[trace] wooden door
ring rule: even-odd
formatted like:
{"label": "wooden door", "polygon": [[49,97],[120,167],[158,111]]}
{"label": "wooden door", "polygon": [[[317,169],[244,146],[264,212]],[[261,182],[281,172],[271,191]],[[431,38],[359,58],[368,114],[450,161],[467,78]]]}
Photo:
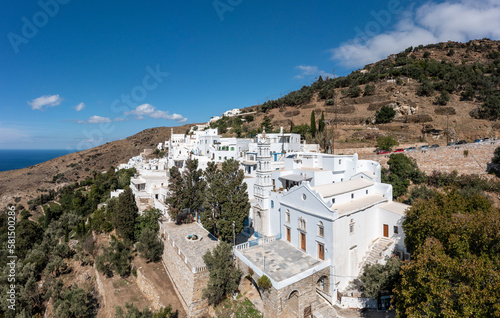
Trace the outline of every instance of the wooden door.
{"label": "wooden door", "polygon": [[291,232],[290,228],[286,228],[287,241],[290,242],[291,240]]}
{"label": "wooden door", "polygon": [[318,249],[319,255],[319,259],[324,260],[324,245],[318,243]]}
{"label": "wooden door", "polygon": [[384,224],[383,227],[383,233],[384,237],[388,237],[389,235],[389,229],[387,224]]}
{"label": "wooden door", "polygon": [[305,252],[306,248],[306,235],[304,233],[300,233],[300,234],[301,250],[302,248]]}

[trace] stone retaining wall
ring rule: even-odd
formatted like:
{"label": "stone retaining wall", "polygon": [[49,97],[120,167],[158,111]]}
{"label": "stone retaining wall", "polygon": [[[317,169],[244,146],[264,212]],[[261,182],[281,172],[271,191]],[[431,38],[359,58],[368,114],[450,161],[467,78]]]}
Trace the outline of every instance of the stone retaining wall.
{"label": "stone retaining wall", "polygon": [[148,300],[150,300],[155,310],[159,310],[161,307],[165,307],[165,305],[161,304],[160,299],[158,292],[152,283],[147,279],[143,273],[141,268],[137,268],[139,269],[136,269],[137,275],[137,284],[139,288],[145,295]]}
{"label": "stone retaining wall", "polygon": [[[427,174],[430,174],[434,169],[443,172],[451,172],[456,169],[459,174],[470,174],[487,175],[487,165],[491,160],[495,149],[500,145],[500,141],[492,143],[478,144],[469,144],[457,146],[448,146],[432,149],[428,149],[423,152],[418,150],[416,151],[404,152],[404,154],[415,159],[419,168]],[[365,153],[359,155],[360,159],[364,159],[373,160],[387,167],[387,162],[390,155],[377,155],[371,154],[369,155]],[[464,156],[464,150],[468,150],[468,155]]]}
{"label": "stone retaining wall", "polygon": [[172,240],[164,240],[164,252],[162,256],[162,263],[174,286],[174,289],[180,300],[182,305],[187,313],[188,317],[205,317],[208,313],[208,305],[207,301],[203,299],[202,294],[207,285],[209,273],[207,270],[193,273],[193,268],[188,265],[184,256],[179,253],[179,249],[173,245]]}

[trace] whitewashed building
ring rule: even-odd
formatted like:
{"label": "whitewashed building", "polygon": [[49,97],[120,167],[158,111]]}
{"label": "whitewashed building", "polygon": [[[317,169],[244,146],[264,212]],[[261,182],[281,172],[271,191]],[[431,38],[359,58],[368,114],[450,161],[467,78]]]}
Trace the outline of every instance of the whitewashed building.
{"label": "whitewashed building", "polygon": [[[408,258],[404,244],[402,221],[408,206],[392,200],[392,185],[381,183],[381,166],[376,162],[358,159],[357,155],[343,156],[313,153],[289,153],[284,160],[284,167],[277,170],[270,169],[272,160],[269,137],[263,135],[258,144],[256,176],[245,180],[253,189],[253,194],[249,225],[254,231],[254,238],[258,238],[255,244],[245,243],[235,248],[236,257],[255,272],[270,277],[277,297],[283,297],[284,290],[296,291],[293,302],[300,304],[300,288],[305,293],[302,305],[297,305],[297,310],[317,296],[331,306],[336,304],[365,307],[367,299],[349,298],[349,283],[359,276],[366,263],[385,262],[385,257],[395,254]],[[272,312],[273,316],[287,317],[290,313],[286,306]],[[257,256],[266,254],[274,258],[273,265],[266,268],[266,261]],[[287,263],[295,261],[301,264],[301,271],[294,271]],[[305,277],[311,277],[310,282],[317,285],[313,292],[309,286],[304,285]],[[288,253],[298,259],[287,259]],[[275,240],[286,243],[274,243]]]}

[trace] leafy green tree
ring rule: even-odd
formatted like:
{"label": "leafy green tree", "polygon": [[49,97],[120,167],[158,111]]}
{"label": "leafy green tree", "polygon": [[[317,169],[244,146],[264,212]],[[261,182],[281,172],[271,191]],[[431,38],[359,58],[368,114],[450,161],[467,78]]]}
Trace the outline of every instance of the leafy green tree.
{"label": "leafy green tree", "polygon": [[410,205],[412,205],[419,200],[429,200],[433,198],[435,194],[435,191],[425,185],[420,185],[411,189],[409,197],[406,203]]}
{"label": "leafy green tree", "polygon": [[135,229],[135,237],[138,241],[141,235],[141,234],[144,229],[151,229],[154,233],[158,233],[160,228],[159,224],[159,220],[163,214],[159,209],[154,208],[146,210],[140,215],[136,218]]}
{"label": "leafy green tree", "polygon": [[399,145],[398,141],[393,137],[391,136],[382,136],[377,139],[377,148],[381,150],[391,151],[392,147]]}
{"label": "leafy green tree", "polygon": [[386,262],[384,265],[380,264],[366,264],[360,279],[363,284],[364,292],[368,297],[375,298],[379,297],[384,292],[391,293],[391,292],[398,282],[400,278],[401,261],[396,257],[392,257],[390,258],[386,258]]}
{"label": "leafy green tree", "polygon": [[42,236],[40,235],[43,231],[42,227],[37,223],[34,222],[27,219],[24,219],[17,223],[16,230],[16,240],[15,251],[16,255],[20,258],[24,258],[32,247],[42,241]]}
{"label": "leafy green tree", "polygon": [[120,194],[112,212],[113,216],[112,218],[113,222],[113,226],[115,227],[117,235],[121,238],[133,243],[134,239],[135,221],[138,215],[138,210],[133,193],[129,187],[127,187],[124,192]]}
{"label": "leafy green tree", "polygon": [[247,123],[249,123],[253,121],[254,121],[254,116],[249,114],[250,115],[245,115],[244,118]]}
{"label": "leafy green tree", "polygon": [[317,130],[315,116],[315,112],[314,109],[311,113],[310,122],[310,131],[313,137],[316,135]]}
{"label": "leafy green tree", "polygon": [[417,95],[422,96],[431,96],[432,92],[433,94],[434,89],[432,86],[432,85],[429,80],[425,79],[422,83],[418,88],[417,91]]}
{"label": "leafy green tree", "polygon": [[115,238],[113,235],[109,246],[103,248],[103,253],[96,258],[96,266],[98,270],[109,277],[112,277],[114,272],[118,273],[120,276],[125,277],[130,274],[130,262],[131,256],[130,249],[122,242]]}
{"label": "leafy green tree", "polygon": [[377,111],[376,112],[375,118],[376,124],[390,123],[394,118],[396,113],[394,109],[392,107],[388,106],[383,106]]}
{"label": "leafy green tree", "polygon": [[220,237],[223,241],[232,242],[233,236],[233,221],[235,224],[235,233],[238,234],[243,230],[245,220],[248,216],[250,208],[250,204],[248,200],[247,185],[243,182],[244,176],[243,171],[239,169],[239,163],[233,159],[222,162],[222,169],[218,171],[215,163],[210,162],[205,172],[205,177],[207,184],[205,191],[205,210],[201,215],[201,221],[204,227],[213,234]]}
{"label": "leafy green tree", "polygon": [[261,124],[261,131],[264,130],[269,133],[272,132],[273,128],[273,126],[271,120],[268,116],[264,116],[263,121]]}
{"label": "leafy green tree", "polygon": [[143,258],[147,259],[149,261],[155,262],[161,259],[161,256],[163,252],[164,245],[158,235],[158,232],[153,230],[154,229],[146,228],[142,230],[139,240],[137,244],[137,249]]}
{"label": "leafy green tree", "polygon": [[434,199],[417,201],[407,212],[403,225],[406,246],[412,254],[412,261],[403,266],[401,271],[402,277],[401,282],[395,291],[397,316],[474,317],[492,317],[500,315],[500,277],[498,273],[498,264],[500,264],[500,234],[498,230],[500,222],[500,215],[489,200],[482,195],[463,196],[456,190],[451,190],[444,193],[436,192]]}
{"label": "leafy green tree", "polygon": [[447,104],[450,99],[450,94],[446,91],[442,91],[440,95],[436,98],[436,104],[443,106]]}
{"label": "leafy green tree", "polygon": [[242,274],[242,273],[235,265],[231,258],[232,249],[230,244],[221,241],[212,251],[207,251],[203,258],[203,259],[209,270],[209,280],[206,287],[203,291],[203,297],[208,300],[209,305],[217,305],[229,295],[237,290]]}
{"label": "leafy green tree", "polygon": [[500,118],[500,90],[490,94],[489,93],[481,107],[480,114],[481,118],[483,118],[491,120],[495,120],[499,118]]}
{"label": "leafy green tree", "polygon": [[303,137],[301,138],[305,138],[307,134],[308,134],[312,131],[310,131],[310,127],[306,124],[302,125],[298,125],[293,127],[292,132],[293,133],[299,134]]}
{"label": "leafy green tree", "polygon": [[371,84],[367,84],[364,89],[364,96],[370,96],[375,94],[376,89],[375,85]]}
{"label": "leafy green tree", "polygon": [[426,177],[424,173],[419,170],[414,158],[408,157],[403,154],[397,153],[399,154],[391,154],[388,162],[389,170],[384,170],[382,176],[382,181],[391,184],[393,187],[393,195],[396,197],[406,194],[411,181],[416,184],[419,184],[426,181]]}
{"label": "leafy green tree", "polygon": [[355,85],[351,85],[348,91],[348,95],[353,98],[358,97],[361,95],[361,88],[359,86]]}
{"label": "leafy green tree", "polygon": [[421,171],[419,169],[415,159],[407,156],[401,153],[396,154],[391,154],[388,161],[389,171],[391,174],[395,174],[405,179],[410,179],[413,183],[418,184],[425,182],[426,178],[425,174]]}
{"label": "leafy green tree", "polygon": [[168,211],[172,219],[177,221],[179,216],[184,208],[184,203],[186,202],[185,195],[186,195],[185,186],[182,176],[178,168],[174,166],[170,169],[169,184],[169,195],[165,201],[168,207]]}

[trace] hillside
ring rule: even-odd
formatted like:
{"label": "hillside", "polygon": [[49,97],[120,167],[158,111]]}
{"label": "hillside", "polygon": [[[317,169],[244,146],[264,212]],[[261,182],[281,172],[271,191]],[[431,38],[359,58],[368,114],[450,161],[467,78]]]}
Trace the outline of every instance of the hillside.
{"label": "hillside", "polygon": [[[311,141],[321,143],[335,132],[336,149],[343,148],[373,146],[378,136],[392,134],[402,143],[410,143],[421,142],[445,144],[447,130],[449,140],[466,140],[471,141],[478,137],[497,137],[500,126],[497,122],[500,114],[500,42],[483,39],[465,43],[449,42],[411,48],[365,67],[346,76],[333,79],[318,79],[313,83],[276,100],[271,100],[259,105],[246,108],[244,112],[253,114],[241,116],[254,121],[223,119],[215,124],[223,131],[228,127],[228,134],[247,136],[255,133],[259,130],[265,116],[269,117],[275,132],[281,126],[288,132],[293,122],[296,130],[298,125],[310,124],[311,112],[315,111],[316,122],[324,112],[327,135],[314,139],[307,137]],[[383,106],[389,106],[396,110],[396,116],[391,123],[375,124],[375,113]]]}
{"label": "hillside", "polygon": [[[121,163],[126,163],[131,157],[136,156],[146,148],[155,148],[157,144],[170,138],[171,127],[159,127],[147,129],[125,139],[107,143],[97,147],[63,156],[32,166],[22,169],[0,172],[0,206],[5,206],[10,203],[14,203],[14,198],[21,197],[20,203],[27,206],[26,201],[51,189],[56,189],[74,181],[82,180],[91,175],[93,170],[99,172],[107,170],[112,166],[116,166]],[[189,125],[174,127],[174,133],[185,133]]]}
{"label": "hillside", "polygon": [[[309,142],[319,143],[325,148],[325,140],[332,139],[332,131],[334,135],[336,153],[343,153],[342,149],[353,148],[374,147],[378,136],[389,135],[396,136],[401,144],[414,144],[419,142],[445,145],[447,139],[471,141],[478,137],[496,137],[500,135],[500,42],[483,39],[465,43],[449,42],[411,48],[365,67],[346,76],[332,79],[318,79],[309,86],[305,86],[281,98],[243,109],[244,114],[240,117],[224,118],[212,125],[225,135],[248,137],[258,132],[265,117],[269,118],[274,131],[278,131],[280,126],[289,132],[293,122],[294,131],[301,131]],[[39,195],[45,191],[85,178],[95,170],[99,172],[124,162],[147,148],[153,148],[170,137],[170,127],[159,127],[145,130],[125,139],[108,143],[101,146],[61,157],[23,169],[0,172],[0,205],[12,204],[15,197],[21,197],[22,205],[31,197]],[[296,129],[301,125],[310,125],[311,111],[315,112],[317,122],[324,112],[327,133],[319,134],[314,138],[306,131]],[[375,114],[383,106],[389,106],[396,110],[396,116],[391,123],[374,124]],[[184,133],[191,125],[174,127],[174,133]]]}

